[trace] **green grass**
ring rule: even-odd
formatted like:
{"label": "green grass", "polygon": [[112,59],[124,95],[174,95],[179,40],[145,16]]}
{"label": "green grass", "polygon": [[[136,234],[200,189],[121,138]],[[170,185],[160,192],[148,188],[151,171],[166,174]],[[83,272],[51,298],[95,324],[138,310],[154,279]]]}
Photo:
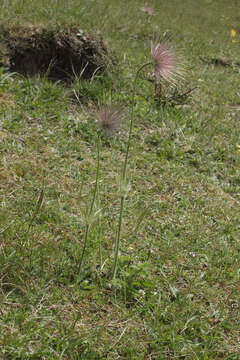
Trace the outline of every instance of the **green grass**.
{"label": "green grass", "polygon": [[[200,59],[224,56],[239,63],[240,28],[237,1],[218,0],[150,1],[156,15],[150,18],[138,9],[144,4],[139,1],[40,1],[2,1],[0,8],[0,22],[6,25],[44,24],[50,26],[74,25],[104,38],[118,61],[110,78],[96,78],[92,82],[76,80],[69,86],[42,78],[27,78],[1,70],[0,79],[0,334],[0,358],[5,360],[16,359],[133,359],[236,360],[240,358],[240,314],[239,310],[240,280],[239,252],[240,156],[236,145],[240,145],[239,130],[239,111],[230,109],[227,105],[239,103],[239,68],[235,66],[225,67],[208,64]],[[99,181],[82,269],[78,271],[82,252],[87,218],[94,190],[97,164],[97,131],[93,113],[99,104],[112,101],[130,111],[133,80],[138,67],[150,59],[150,42],[153,32],[160,35],[166,31],[172,33],[172,45],[183,52],[187,65],[186,87],[196,87],[187,106],[159,107],[154,104],[152,84],[144,79],[151,75],[151,69],[145,69],[138,83],[134,112],[134,126],[126,177],[130,187],[125,200],[120,245],[118,278],[112,281],[115,239],[120,207],[119,183],[125,156],[128,128],[127,122],[118,137],[101,137]],[[231,28],[237,30],[236,43],[231,40]]]}

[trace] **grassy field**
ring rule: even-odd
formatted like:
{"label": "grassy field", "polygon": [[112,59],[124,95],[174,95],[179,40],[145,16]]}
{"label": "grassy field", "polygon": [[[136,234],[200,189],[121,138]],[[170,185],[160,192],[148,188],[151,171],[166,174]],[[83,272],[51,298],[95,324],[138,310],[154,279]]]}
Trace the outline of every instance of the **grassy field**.
{"label": "grassy field", "polygon": [[[240,29],[239,0],[148,0],[153,10],[153,16],[141,11],[143,1],[43,0],[1,0],[0,5],[0,24],[5,27],[30,26],[55,28],[78,27],[82,34],[89,33],[102,38],[109,48],[114,59],[108,74],[93,76],[91,80],[76,79],[70,84],[50,80],[45,76],[28,77],[0,68],[0,354],[2,360],[22,359],[63,360],[89,359],[176,360],[236,360],[240,359],[240,229],[239,214],[240,198],[239,105],[240,101],[239,72]],[[164,32],[171,35],[171,46],[185,58],[186,74],[180,91],[193,90],[183,106],[158,105],[155,101],[150,67],[143,68],[138,79],[135,100],[131,102],[135,74],[141,65],[151,60],[151,40],[154,36],[163,37]],[[100,133],[96,126],[96,112],[99,106],[111,103],[121,107],[127,119],[118,135],[109,137]],[[124,202],[120,237],[117,276],[113,280],[114,250],[123,190]],[[124,185],[121,181],[131,118],[134,124]],[[99,172],[96,186],[96,174],[99,163]]]}

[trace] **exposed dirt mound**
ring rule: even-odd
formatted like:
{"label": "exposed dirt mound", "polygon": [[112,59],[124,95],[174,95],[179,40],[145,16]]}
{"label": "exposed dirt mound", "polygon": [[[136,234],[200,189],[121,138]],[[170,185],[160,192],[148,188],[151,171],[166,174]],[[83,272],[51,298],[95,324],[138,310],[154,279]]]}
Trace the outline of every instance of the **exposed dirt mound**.
{"label": "exposed dirt mound", "polygon": [[106,44],[100,39],[95,38],[87,34],[82,29],[56,29],[52,30],[42,27],[37,27],[29,26],[27,27],[4,28],[0,29],[0,63],[8,67],[10,71],[18,72],[25,75],[34,75],[39,74],[44,75],[53,80],[64,80],[68,81],[76,75],[80,75],[84,78],[91,78],[95,72],[106,72],[111,62],[111,58]]}

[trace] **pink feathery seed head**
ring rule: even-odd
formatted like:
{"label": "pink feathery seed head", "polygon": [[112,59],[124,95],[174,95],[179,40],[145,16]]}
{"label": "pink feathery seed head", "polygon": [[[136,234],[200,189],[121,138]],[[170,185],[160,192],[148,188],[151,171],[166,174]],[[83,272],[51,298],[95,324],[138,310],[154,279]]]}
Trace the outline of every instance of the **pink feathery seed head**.
{"label": "pink feathery seed head", "polygon": [[117,109],[109,105],[106,106],[102,107],[101,107],[97,114],[97,123],[100,129],[102,129],[106,134],[107,135],[111,135],[118,130],[120,126],[124,119],[123,113],[122,110]]}
{"label": "pink feathery seed head", "polygon": [[173,49],[171,49],[169,45],[165,44],[156,44],[152,43],[151,50],[152,57],[154,64],[154,76],[158,79],[162,78],[166,81],[170,83],[175,84],[176,81],[178,77],[183,77],[183,71],[181,68],[181,64],[178,60]]}
{"label": "pink feathery seed head", "polygon": [[147,6],[144,6],[140,8],[141,11],[147,13],[149,15],[153,15],[153,9],[152,8]]}

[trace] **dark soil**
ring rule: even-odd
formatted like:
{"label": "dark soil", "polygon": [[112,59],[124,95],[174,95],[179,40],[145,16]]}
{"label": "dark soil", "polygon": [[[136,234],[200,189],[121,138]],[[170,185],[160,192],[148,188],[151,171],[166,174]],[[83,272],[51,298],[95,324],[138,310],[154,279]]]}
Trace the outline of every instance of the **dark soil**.
{"label": "dark soil", "polygon": [[7,66],[10,71],[32,76],[38,74],[46,76],[52,80],[60,80],[69,81],[75,76],[81,76],[85,79],[91,78],[96,72],[106,72],[111,62],[111,58],[108,48],[102,39],[98,39],[91,36],[76,28],[72,29],[49,30],[43,27],[40,28],[32,26],[21,28],[2,28],[0,32],[0,65]]}

